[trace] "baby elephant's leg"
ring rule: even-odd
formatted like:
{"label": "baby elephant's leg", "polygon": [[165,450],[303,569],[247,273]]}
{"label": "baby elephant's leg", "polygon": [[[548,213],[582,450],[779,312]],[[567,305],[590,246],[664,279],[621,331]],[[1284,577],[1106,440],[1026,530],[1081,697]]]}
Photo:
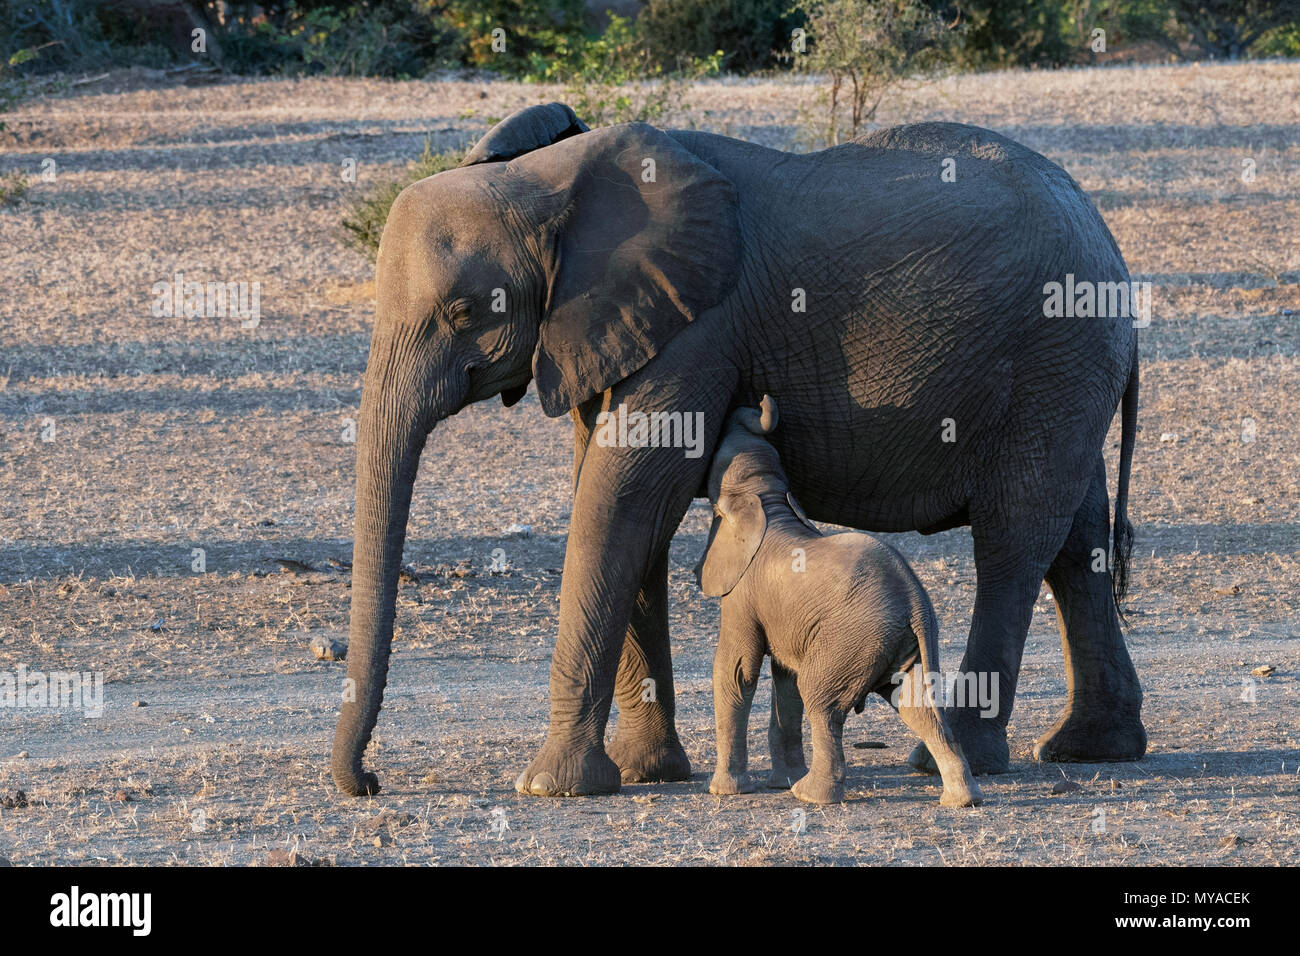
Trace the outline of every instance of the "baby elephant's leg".
{"label": "baby elephant's leg", "polygon": [[811,770],[791,787],[792,793],[802,801],[819,804],[837,803],[843,800],[845,788],[845,764],[842,747],[842,731],[846,715],[845,711],[834,711],[809,701],[808,715],[812,735],[813,757]]}
{"label": "baby elephant's leg", "polygon": [[907,672],[899,691],[898,713],[902,719],[925,744],[936,761],[943,784],[941,805],[951,807],[973,806],[982,803],[983,795],[971,774],[968,764],[960,752],[954,738],[943,720],[938,701],[928,696],[922,667],[915,665]]}
{"label": "baby elephant's leg", "polygon": [[802,739],[803,703],[799,694],[796,676],[772,658],[771,665],[773,684],[769,743],[772,767],[767,786],[773,789],[788,789],[807,772]]}
{"label": "baby elephant's leg", "polygon": [[747,726],[765,646],[761,631],[751,617],[743,613],[732,613],[724,601],[718,647],[715,657],[713,673],[717,763],[709,788],[711,793],[723,795],[751,792],[755,789],[747,775]]}

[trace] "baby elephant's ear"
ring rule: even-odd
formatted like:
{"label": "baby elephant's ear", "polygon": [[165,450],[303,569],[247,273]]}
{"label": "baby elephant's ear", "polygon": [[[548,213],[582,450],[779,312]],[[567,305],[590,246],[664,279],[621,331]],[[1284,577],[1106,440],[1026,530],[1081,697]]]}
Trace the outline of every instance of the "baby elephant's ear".
{"label": "baby elephant's ear", "polygon": [[715,516],[700,573],[700,585],[706,595],[716,597],[724,596],[733,590],[751,563],[762,541],[766,528],[766,519],[760,499],[753,494],[723,496],[719,502],[720,514]]}

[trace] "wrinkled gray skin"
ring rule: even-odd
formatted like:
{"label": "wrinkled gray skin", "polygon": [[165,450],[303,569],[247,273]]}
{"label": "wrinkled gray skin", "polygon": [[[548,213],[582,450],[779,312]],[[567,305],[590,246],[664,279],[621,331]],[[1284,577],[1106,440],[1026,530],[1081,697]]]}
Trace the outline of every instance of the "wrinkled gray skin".
{"label": "wrinkled gray skin", "polygon": [[[1144,754],[1140,688],[1120,631],[1109,570],[1090,570],[1110,544],[1103,441],[1122,397],[1124,421],[1116,515],[1116,572],[1124,570],[1129,532],[1125,508],[1137,403],[1136,335],[1128,318],[1044,319],[1045,282],[1128,280],[1126,265],[1095,208],[1060,167],[993,132],[952,124],[906,125],[810,155],[794,155],[719,136],[633,124],[587,131],[566,107],[553,104],[520,111],[497,125],[464,165],[408,186],[391,208],[377,260],[378,305],[358,424],[354,560],[348,670],[356,695],[342,706],[333,748],[333,779],[348,795],[378,791],[361,762],[383,699],[409,505],[420,456],[433,426],[469,404],[496,396],[513,405],[533,380],[546,415],[572,414],[575,432],[574,497],[550,682],[551,728],[517,787],[545,795],[613,792],[625,781],[686,779],[690,767],[676,732],[667,622],[667,556],[670,539],[703,480],[728,411],[770,393],[780,404],[786,426],[773,438],[793,490],[812,518],[876,532],[972,527],[977,568],[975,610],[962,670],[998,673],[1003,708],[994,720],[956,709],[950,723],[976,773],[1008,770],[1006,727],[1033,603],[1046,576],[1060,612],[1068,682],[1066,710],[1035,748],[1044,760],[1125,760]],[[598,412],[622,404],[635,411],[700,412],[705,423],[704,456],[689,458],[681,448],[604,446],[590,439]],[[605,727],[614,701],[620,706],[617,734],[606,748]],[[955,160],[956,183],[940,179],[948,158]],[[944,442],[945,418],[955,422],[956,441]]]}
{"label": "wrinkled gray skin", "polygon": [[[713,669],[717,762],[709,792],[725,796],[755,789],[747,777],[747,723],[764,655],[771,655],[773,684],[769,742],[772,764],[768,787],[791,790],[800,801],[822,804],[843,801],[845,776],[841,731],[850,709],[860,713],[870,692],[896,704],[900,717],[925,743],[943,778],[942,806],[961,807],[982,803],[982,795],[944,722],[932,690],[939,675],[938,623],[927,593],[902,555],[884,542],[857,531],[825,536],[806,519],[792,494],[775,449],[765,438],[778,424],[775,403],[765,395],[760,409],[742,408],[733,413],[712,464],[707,485],[715,516],[706,552],[697,571],[703,592],[722,599],[720,636]],[[801,724],[806,707],[813,738],[813,767],[805,768]]]}

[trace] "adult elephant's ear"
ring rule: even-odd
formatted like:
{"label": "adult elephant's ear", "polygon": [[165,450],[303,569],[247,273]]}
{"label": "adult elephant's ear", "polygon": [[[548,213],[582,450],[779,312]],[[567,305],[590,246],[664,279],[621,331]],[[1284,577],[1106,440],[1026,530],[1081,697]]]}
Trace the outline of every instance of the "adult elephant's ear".
{"label": "adult elephant's ear", "polygon": [[505,161],[588,131],[587,127],[568,106],[557,102],[520,109],[498,123],[475,145],[461,162],[462,167],[485,163]]}
{"label": "adult elephant's ear", "polygon": [[632,374],[652,359],[673,336],[728,293],[735,282],[741,251],[736,192],[731,182],[668,135],[643,123],[599,129],[519,158],[508,167],[533,184],[538,207],[546,207],[549,285],[533,369],[544,413],[556,417]]}

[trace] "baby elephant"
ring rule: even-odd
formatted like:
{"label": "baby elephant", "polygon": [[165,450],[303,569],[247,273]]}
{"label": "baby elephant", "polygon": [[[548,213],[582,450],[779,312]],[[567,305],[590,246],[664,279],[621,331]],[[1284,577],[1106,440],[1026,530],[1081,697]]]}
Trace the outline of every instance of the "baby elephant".
{"label": "baby elephant", "polygon": [[[943,781],[942,806],[978,805],[983,797],[943,720],[926,675],[935,675],[938,664],[937,621],[927,593],[899,552],[865,533],[822,534],[809,522],[791,495],[776,449],[763,437],[777,426],[776,404],[765,394],[761,409],[743,408],[732,414],[711,466],[707,487],[715,515],[705,555],[696,572],[704,594],[722,597],[720,639],[714,663],[714,698],[718,756],[710,791],[716,794],[747,792],[747,722],[764,654],[771,654],[773,685],[769,739],[773,768],[768,787],[791,787],[796,798],[816,804],[842,801],[845,776],[841,731],[850,707],[861,713],[867,694],[874,691],[889,700],[896,691],[899,716],[920,737],[936,760]],[[813,736],[813,768],[805,769],[801,725],[806,705]]]}

